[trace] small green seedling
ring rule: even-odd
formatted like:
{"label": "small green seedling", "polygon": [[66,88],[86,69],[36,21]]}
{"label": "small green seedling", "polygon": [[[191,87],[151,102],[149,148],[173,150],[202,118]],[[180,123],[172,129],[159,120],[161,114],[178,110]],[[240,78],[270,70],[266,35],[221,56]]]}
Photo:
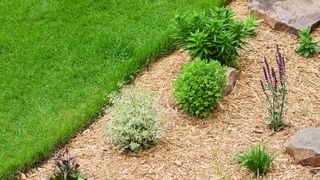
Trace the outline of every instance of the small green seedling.
{"label": "small green seedling", "polygon": [[299,32],[298,36],[299,34],[300,45],[298,49],[296,51],[299,55],[303,56],[306,58],[311,57],[315,54],[319,52],[320,52],[320,47],[317,43],[313,38],[311,35],[311,29],[312,28],[308,27]]}

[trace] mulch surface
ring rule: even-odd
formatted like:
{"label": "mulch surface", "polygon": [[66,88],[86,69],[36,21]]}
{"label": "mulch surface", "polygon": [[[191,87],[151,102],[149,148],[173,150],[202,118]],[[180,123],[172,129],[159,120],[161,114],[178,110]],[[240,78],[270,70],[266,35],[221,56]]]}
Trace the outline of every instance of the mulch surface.
{"label": "mulch surface", "polygon": [[[68,144],[71,153],[77,156],[81,169],[89,179],[175,179],[219,179],[218,170],[234,179],[249,179],[251,175],[249,171],[239,166],[234,160],[235,155],[245,151],[252,145],[261,143],[266,144],[271,152],[280,154],[275,161],[269,173],[260,179],[320,179],[320,172],[316,173],[309,172],[312,168],[296,165],[290,157],[283,153],[284,145],[288,138],[300,129],[306,127],[320,127],[320,55],[307,59],[298,56],[295,51],[298,45],[298,39],[295,35],[272,30],[265,24],[261,24],[258,35],[248,40],[251,45],[241,52],[240,65],[238,69],[240,73],[240,77],[233,92],[222,101],[219,108],[215,111],[213,116],[202,120],[190,116],[178,108],[172,95],[172,84],[185,64],[191,61],[186,51],[180,50],[155,62],[138,77],[129,88],[136,88],[141,86],[160,95],[161,101],[159,112],[164,121],[163,131],[166,135],[159,144],[138,154],[119,154],[107,138],[105,126],[109,118],[107,114],[100,118],[88,129],[80,134]],[[267,115],[265,103],[259,82],[263,75],[261,67],[263,66],[263,56],[267,57],[274,65],[276,43],[287,58],[287,73],[289,86],[288,105],[289,110],[284,117],[290,126],[276,133],[266,127],[264,123]],[[41,167],[31,170],[27,175],[27,179],[42,179],[52,173],[52,166],[49,161]],[[232,2],[229,6],[234,10],[238,18],[244,18],[249,12],[247,7],[249,3],[238,0]],[[320,41],[319,29],[314,32],[314,37]],[[218,166],[213,163],[219,161]]]}

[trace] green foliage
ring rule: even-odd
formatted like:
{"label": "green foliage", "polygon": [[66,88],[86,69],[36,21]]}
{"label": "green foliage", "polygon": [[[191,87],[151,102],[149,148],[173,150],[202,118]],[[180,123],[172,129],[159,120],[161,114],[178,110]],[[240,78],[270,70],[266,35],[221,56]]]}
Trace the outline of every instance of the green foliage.
{"label": "green foliage", "polygon": [[85,180],[85,177],[80,173],[79,168],[80,165],[76,163],[76,157],[74,156],[70,157],[68,148],[66,145],[65,148],[61,151],[58,152],[55,156],[53,160],[53,162],[55,166],[55,170],[52,177],[49,178],[49,180]]}
{"label": "green foliage", "polygon": [[275,155],[269,155],[265,146],[258,145],[251,147],[251,148],[247,153],[238,155],[236,157],[237,162],[241,165],[247,168],[253,172],[256,176],[262,175],[266,173],[267,173],[273,161],[276,157]]}
{"label": "green foliage", "polygon": [[197,31],[203,30],[203,29],[208,21],[207,14],[204,12],[194,12],[193,14],[185,13],[181,15],[176,15],[174,19],[172,20],[173,26],[172,25],[173,31],[172,38],[174,39],[176,44],[179,46],[183,46],[187,43],[187,39],[190,37],[191,33],[193,33]]}
{"label": "green foliage", "polygon": [[211,49],[212,44],[209,38],[208,39],[209,34],[208,34],[203,31],[200,32],[198,29],[195,33],[191,33],[190,37],[187,40],[187,47],[191,56],[194,57],[206,60],[210,59],[214,54],[214,53]]}
{"label": "green foliage", "polygon": [[176,99],[178,105],[183,109],[192,115],[202,118],[206,116],[211,114],[214,109],[216,108],[222,97],[222,92],[226,85],[226,71],[225,67],[221,66],[218,61],[209,61],[208,63],[198,58],[196,60],[190,63],[185,65],[181,73],[178,77],[174,84],[174,95]]}
{"label": "green foliage", "polygon": [[299,32],[299,37],[300,45],[296,51],[299,55],[306,57],[306,58],[311,57],[315,54],[319,52],[320,52],[320,47],[315,41],[311,35],[311,28],[309,27],[310,28],[306,28]]}
{"label": "green foliage", "polygon": [[180,45],[184,45],[188,48],[190,55],[194,58],[199,58],[207,61],[212,60],[216,60],[220,61],[222,65],[233,66],[239,65],[237,59],[239,55],[238,50],[243,48],[243,45],[247,44],[244,39],[256,33],[255,28],[260,22],[255,20],[252,16],[249,17],[246,22],[241,22],[234,19],[234,13],[230,10],[226,8],[215,8],[207,12],[180,15],[175,17],[174,24],[174,29],[173,40]]}
{"label": "green foliage", "polygon": [[177,13],[203,10],[224,4],[225,0],[203,1],[185,0],[173,1],[151,0],[102,0],[98,1],[88,0],[71,1],[61,0],[48,1],[40,0],[0,0],[0,7],[0,93],[0,159],[4,161],[0,162],[0,179],[10,179],[18,174],[18,171],[28,169],[42,157],[50,156],[54,146],[71,138],[81,129],[89,123],[107,102],[106,95],[118,89],[117,83],[125,81],[133,76],[150,60],[162,55],[172,49],[169,24],[169,20]]}
{"label": "green foliage", "polygon": [[257,33],[256,26],[259,26],[263,21],[263,19],[258,19],[258,20],[254,18],[254,17],[251,13],[244,21],[245,27],[246,27],[244,31],[244,35],[245,34],[248,36],[246,37],[251,37],[256,35]]}
{"label": "green foliage", "polygon": [[157,113],[156,109],[159,102],[153,95],[141,89],[140,90],[124,89],[119,95],[115,96],[112,100],[113,106],[110,111],[110,115],[112,120],[108,125],[108,134],[110,138],[120,152],[122,152],[130,150],[134,152],[139,152],[146,148],[150,147],[152,145],[157,143],[162,134],[159,130],[162,124],[161,120]]}

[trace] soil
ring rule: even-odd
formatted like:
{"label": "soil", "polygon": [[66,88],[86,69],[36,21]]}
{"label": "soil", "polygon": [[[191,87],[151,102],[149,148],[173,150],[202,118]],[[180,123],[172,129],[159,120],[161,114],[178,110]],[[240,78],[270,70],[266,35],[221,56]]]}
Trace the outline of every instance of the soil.
{"label": "soil", "polygon": [[[215,111],[213,116],[202,120],[190,116],[178,108],[172,95],[172,84],[185,64],[191,61],[185,50],[179,50],[168,56],[160,59],[154,63],[139,76],[135,80],[129,88],[143,87],[158,94],[162,98],[159,113],[164,121],[163,131],[167,135],[161,139],[160,143],[138,154],[119,154],[107,138],[105,126],[109,120],[108,113],[100,118],[86,130],[73,139],[68,145],[71,153],[77,156],[81,169],[89,179],[218,179],[227,174],[233,179],[248,179],[252,176],[249,171],[239,166],[234,160],[235,155],[248,149],[252,145],[259,144],[266,144],[271,152],[279,154],[269,172],[260,179],[320,179],[320,173],[310,168],[294,164],[290,156],[284,153],[284,143],[298,130],[305,127],[320,127],[320,55],[306,59],[297,55],[295,51],[298,45],[298,39],[295,35],[270,29],[264,22],[259,28],[257,36],[249,39],[250,45],[240,52],[241,56],[239,69],[240,77],[233,92],[222,100],[219,108]],[[279,132],[274,132],[266,127],[264,123],[267,115],[265,100],[258,81],[263,78],[262,68],[264,55],[275,65],[275,48],[277,44],[286,57],[289,95],[288,96],[288,111],[284,117],[289,126]],[[53,168],[49,161],[42,166],[34,169],[26,174],[27,179],[42,179],[50,174]],[[242,18],[249,14],[247,7],[249,2],[235,0],[228,6],[235,11],[237,18]],[[320,39],[320,31],[318,28],[313,34],[318,42]]]}

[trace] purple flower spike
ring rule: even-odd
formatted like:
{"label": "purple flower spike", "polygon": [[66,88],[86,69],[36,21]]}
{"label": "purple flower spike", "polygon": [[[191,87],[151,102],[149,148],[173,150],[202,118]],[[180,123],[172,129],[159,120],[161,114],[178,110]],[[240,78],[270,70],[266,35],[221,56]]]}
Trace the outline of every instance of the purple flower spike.
{"label": "purple flower spike", "polygon": [[268,97],[268,95],[266,91],[265,87],[262,81],[260,80],[261,87],[265,95]]}
{"label": "purple flower spike", "polygon": [[272,76],[274,80],[274,86],[276,92],[278,88],[278,83],[276,75],[274,68],[270,69],[272,70]]}
{"label": "purple flower spike", "polygon": [[[282,56],[279,50],[278,50],[279,52],[278,51],[277,63],[279,71],[279,76],[281,84],[282,83],[284,83],[285,79],[285,60],[284,56]],[[279,49],[278,45],[277,48],[277,49]]]}
{"label": "purple flower spike", "polygon": [[263,70],[266,82],[269,83],[269,78],[267,74],[265,66],[264,68],[263,66]]}
{"label": "purple flower spike", "polygon": [[283,58],[280,52],[279,46],[277,44],[276,49],[277,47],[277,53],[276,57],[277,65],[280,66],[282,59]]}
{"label": "purple flower spike", "polygon": [[280,51],[280,49],[278,45],[276,46],[277,50],[277,56],[278,56],[277,60],[279,60],[279,63],[283,57]]}
{"label": "purple flower spike", "polygon": [[281,57],[281,55],[279,45],[276,45],[276,48],[278,56]]}
{"label": "purple flower spike", "polygon": [[264,64],[265,62],[267,72],[269,77],[271,77],[270,70],[270,68],[266,57],[264,55]]}
{"label": "purple flower spike", "polygon": [[280,65],[281,61],[280,63],[281,59],[281,58],[278,57],[280,56],[276,56],[276,62],[279,69],[280,67]]}
{"label": "purple flower spike", "polygon": [[282,79],[283,73],[282,60],[281,56],[279,59],[278,56],[276,60],[277,62],[277,68],[278,66],[279,75],[280,79]]}

